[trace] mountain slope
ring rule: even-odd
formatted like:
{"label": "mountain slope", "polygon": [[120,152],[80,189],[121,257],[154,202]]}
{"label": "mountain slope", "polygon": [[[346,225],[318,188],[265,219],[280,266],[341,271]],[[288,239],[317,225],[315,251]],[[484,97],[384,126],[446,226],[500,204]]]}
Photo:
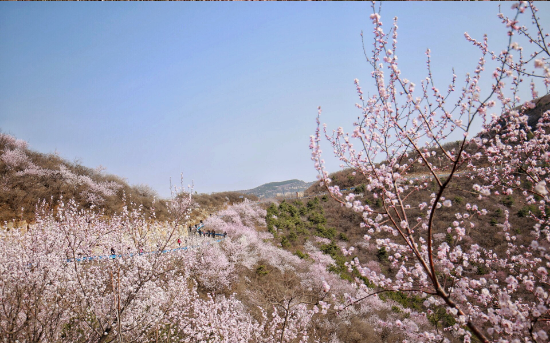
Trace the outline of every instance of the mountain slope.
{"label": "mountain slope", "polygon": [[251,194],[255,195],[261,198],[266,198],[275,197],[287,193],[295,194],[297,192],[303,192],[311,186],[315,182],[305,182],[301,180],[293,179],[284,181],[267,183],[252,189],[248,190],[239,191],[240,193]]}
{"label": "mountain slope", "polygon": [[54,206],[62,198],[66,200],[71,199],[83,208],[99,208],[109,215],[121,211],[128,202],[142,207],[149,214],[154,207],[157,219],[163,220],[169,218],[166,203],[161,200],[155,200],[157,193],[146,185],[130,186],[120,177],[103,173],[101,169],[94,169],[67,161],[54,154],[44,154],[29,149],[26,142],[9,135],[0,133],[0,222],[16,220],[33,220],[35,208],[39,201],[46,201]]}

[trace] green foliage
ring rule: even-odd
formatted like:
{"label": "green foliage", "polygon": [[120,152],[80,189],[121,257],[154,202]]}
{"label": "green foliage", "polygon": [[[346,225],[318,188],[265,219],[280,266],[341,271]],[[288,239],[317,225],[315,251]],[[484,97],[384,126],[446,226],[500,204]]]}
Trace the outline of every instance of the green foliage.
{"label": "green foliage", "polygon": [[491,218],[490,223],[491,226],[495,226],[498,222],[495,218]]}
{"label": "green foliage", "polygon": [[321,199],[323,202],[327,202],[328,200],[328,196],[327,195],[323,195],[321,198]]}
{"label": "green foliage", "polygon": [[333,228],[325,228],[324,225],[320,224],[319,223],[316,227],[316,234],[317,236],[326,238],[331,239],[335,237],[337,233],[335,229]]}
{"label": "green foliage", "polygon": [[269,271],[265,265],[259,265],[256,269],[256,271],[255,271],[257,275],[262,276],[269,274]]}
{"label": "green foliage", "polygon": [[495,216],[497,217],[501,217],[503,213],[502,208],[501,210],[500,208],[495,211]]}
{"label": "green foliage", "polygon": [[330,244],[325,244],[320,247],[320,250],[324,253],[331,256],[334,260],[336,264],[329,266],[328,270],[337,274],[343,279],[350,281],[353,281],[353,277],[349,273],[347,267],[345,266],[346,260],[341,251],[339,247],[332,241]]}
{"label": "green foliage", "polygon": [[298,199],[296,199],[293,203],[293,205],[299,209],[303,207],[304,207],[304,205],[302,201]]}
{"label": "green foliage", "polygon": [[454,239],[452,235],[450,234],[452,233],[447,233],[445,237],[445,242],[446,240],[447,244],[452,245],[454,243]]}
{"label": "green foliage", "polygon": [[276,205],[272,203],[268,208],[267,210],[266,219],[267,228],[269,232],[276,236],[277,232],[276,234],[275,226],[277,223],[277,219],[274,218],[274,216],[278,217],[279,213],[278,209]]}
{"label": "green foliage", "polygon": [[318,197],[314,197],[314,198],[309,200],[306,205],[309,210],[314,210],[312,209],[320,208],[319,203],[319,199]]}
{"label": "green foliage", "polygon": [[460,205],[464,202],[464,198],[459,196],[455,196],[457,197],[454,197],[454,203],[458,205]]}
{"label": "green foliage", "polygon": [[358,193],[364,193],[365,191],[365,184],[362,184],[356,187],[355,188],[355,192]]}
{"label": "green foliage", "polygon": [[408,294],[404,292],[397,291],[393,292],[394,291],[385,293],[379,295],[380,299],[385,300],[390,299],[396,302],[404,307],[413,309],[420,312],[423,308],[423,299],[416,295]]}
{"label": "green foliage", "polygon": [[484,264],[478,263],[473,264],[476,266],[476,274],[479,275],[484,275],[488,273],[488,270]]}
{"label": "green foliage", "polygon": [[402,312],[400,308],[397,306],[393,305],[391,308],[392,312],[396,313],[400,313]]}
{"label": "green foliage", "polygon": [[297,250],[295,251],[297,252],[293,253],[301,259],[305,259],[309,257],[310,256],[306,253],[301,252],[303,251]]}
{"label": "green foliage", "polygon": [[345,241],[349,241],[348,237],[344,234],[346,233],[341,232],[338,236],[339,240]]}
{"label": "green foliage", "polygon": [[[362,280],[367,287],[371,288],[375,288],[376,286],[365,277],[360,274],[356,267],[353,267],[353,269],[352,273],[353,277],[358,279]],[[354,281],[353,279],[352,281]]]}
{"label": "green foliage", "polygon": [[298,210],[294,205],[287,203],[284,199],[279,206],[279,211],[281,214],[284,213],[288,215],[289,216],[294,217],[298,216]]}
{"label": "green foliage", "polygon": [[456,321],[454,317],[446,312],[446,307],[442,306],[437,308],[432,313],[427,316],[428,320],[435,326],[437,327],[441,327],[441,326],[445,328],[452,326],[456,323]]}
{"label": "green foliage", "polygon": [[323,214],[317,212],[313,212],[309,214],[308,219],[313,225],[325,224],[326,223],[326,219]]}
{"label": "green foliage", "polygon": [[376,255],[380,262],[384,262],[388,261],[388,254],[384,246],[383,246],[377,251]]}
{"label": "green foliage", "polygon": [[517,213],[518,217],[529,217],[530,215],[530,213],[532,213],[536,216],[540,216],[542,214],[540,210],[536,204],[531,204],[533,205],[527,205],[521,208]]}
{"label": "green foliage", "polygon": [[291,242],[295,242],[297,239],[297,235],[295,231],[291,231],[288,235],[288,237],[287,235],[289,241]]}
{"label": "green foliage", "polygon": [[508,207],[510,207],[514,205],[514,198],[510,195],[509,195],[505,197],[501,201],[502,204]]}
{"label": "green foliage", "polygon": [[285,235],[281,240],[281,244],[283,248],[288,248],[290,245],[290,243],[287,237]]}
{"label": "green foliage", "polygon": [[375,203],[375,205],[377,208],[381,208],[383,205],[382,200],[379,198],[378,198]]}
{"label": "green foliage", "polygon": [[333,242],[329,243],[331,244],[325,244],[320,247],[320,250],[324,253],[331,256],[334,259],[340,252],[340,250],[338,246]]}
{"label": "green foliage", "polygon": [[323,237],[331,239],[337,236],[338,232],[333,228],[324,228],[327,220],[324,215],[324,210],[320,203],[319,198],[312,198],[305,204],[300,200],[295,200],[291,202],[283,201],[278,205],[272,204],[267,208],[266,221],[268,231],[273,234],[275,238],[281,238],[281,244],[284,248],[288,248],[293,245],[300,244],[300,237],[307,237],[311,234],[310,230],[313,230],[317,236]]}

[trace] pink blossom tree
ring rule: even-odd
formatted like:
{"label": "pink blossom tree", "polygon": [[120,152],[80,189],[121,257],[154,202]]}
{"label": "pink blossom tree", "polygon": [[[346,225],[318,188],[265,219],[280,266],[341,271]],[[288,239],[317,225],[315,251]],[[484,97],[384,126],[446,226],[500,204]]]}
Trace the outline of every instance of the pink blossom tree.
{"label": "pink blossom tree", "polygon": [[[452,75],[450,85],[443,91],[437,88],[431,71],[430,50],[427,50],[427,77],[416,85],[402,75],[398,65],[397,17],[387,31],[374,4],[370,18],[373,24],[372,55],[367,58],[376,92],[367,98],[355,79],[359,100],[357,107],[361,113],[350,135],[340,127],[331,134],[324,127],[324,135],[342,163],[367,179],[366,189],[382,205],[377,208],[364,203],[352,193],[345,194],[330,178],[321,155],[321,124],[318,116],[316,134],[311,137],[312,156],[321,183],[336,201],[363,215],[364,238],[389,253],[389,261],[396,273],[387,276],[377,268],[354,261],[353,266],[375,287],[361,297],[350,299],[349,305],[384,292],[400,291],[425,297],[426,313],[432,313],[434,306],[443,307],[456,319],[451,332],[469,342],[472,336],[483,342],[506,340],[548,342],[550,307],[548,270],[550,266],[549,221],[547,214],[549,171],[549,111],[545,110],[534,119],[527,116],[528,110],[537,108],[537,100],[520,101],[526,76],[540,81],[531,81],[528,91],[532,98],[537,98],[536,84],[541,82],[547,93],[550,79],[548,34],[544,32],[534,3],[523,2],[512,5],[513,17],[498,15],[508,30],[508,46],[498,54],[489,50],[487,35],[480,41],[465,34],[466,39],[479,49],[480,56],[475,70],[466,76],[462,87],[457,89],[457,75]],[[533,225],[532,243],[524,244],[530,237],[519,237],[514,232],[507,213],[502,229],[509,246],[504,252],[498,252],[471,241],[468,233],[479,228],[487,212],[481,205],[485,198],[493,199],[502,194],[521,197],[526,204],[534,206],[523,225]],[[451,195],[464,184],[464,179],[478,182],[468,192],[477,194],[481,204],[457,204]],[[492,85],[487,89],[480,89],[486,75],[485,70],[492,60],[496,65],[488,77]],[[452,210],[456,219],[450,226],[443,226],[437,219]],[[482,278],[471,271],[473,265],[481,265],[491,271]],[[462,139],[454,146],[443,143],[458,133]],[[442,242],[435,236],[449,234],[455,243]],[[481,122],[484,130],[474,137],[474,127]],[[501,116],[488,112],[499,103]],[[528,12],[530,27],[519,24]],[[441,335],[426,334],[426,339],[441,339]],[[436,190],[429,190],[432,181]]]}

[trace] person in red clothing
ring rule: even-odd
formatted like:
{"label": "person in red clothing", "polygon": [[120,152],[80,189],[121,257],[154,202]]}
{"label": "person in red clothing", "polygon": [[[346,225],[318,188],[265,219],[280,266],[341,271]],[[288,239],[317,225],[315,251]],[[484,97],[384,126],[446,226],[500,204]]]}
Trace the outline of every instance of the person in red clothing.
{"label": "person in red clothing", "polygon": [[181,240],[179,237],[177,241],[178,242],[178,246],[181,246]]}

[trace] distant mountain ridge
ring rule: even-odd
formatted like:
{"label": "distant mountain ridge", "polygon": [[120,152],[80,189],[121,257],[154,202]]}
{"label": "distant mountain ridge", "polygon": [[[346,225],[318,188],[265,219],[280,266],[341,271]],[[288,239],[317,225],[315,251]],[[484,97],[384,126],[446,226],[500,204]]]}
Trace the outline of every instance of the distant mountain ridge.
{"label": "distant mountain ridge", "polygon": [[278,196],[289,195],[295,195],[298,191],[298,193],[302,193],[312,185],[315,183],[313,182],[306,182],[301,180],[295,179],[283,181],[267,183],[252,189],[237,191],[245,194],[252,194],[257,196],[261,198],[269,198]]}

